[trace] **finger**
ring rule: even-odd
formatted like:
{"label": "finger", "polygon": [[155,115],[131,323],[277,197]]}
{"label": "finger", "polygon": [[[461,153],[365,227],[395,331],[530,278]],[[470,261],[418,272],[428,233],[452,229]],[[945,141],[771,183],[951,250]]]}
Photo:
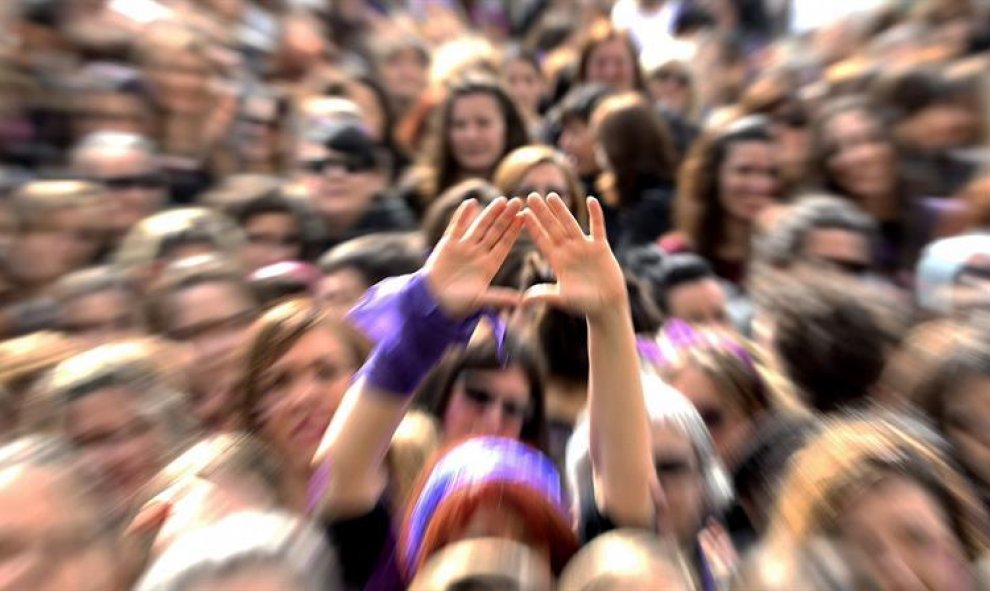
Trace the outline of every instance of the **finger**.
{"label": "finger", "polygon": [[522,214],[525,226],[529,232],[540,251],[549,259],[549,255],[554,251],[555,247],[548,233],[533,210],[527,208]]}
{"label": "finger", "polygon": [[499,240],[490,251],[492,257],[501,265],[512,249],[521,231],[524,224],[524,219],[518,212],[509,227]]}
{"label": "finger", "polygon": [[517,290],[509,288],[497,287],[489,288],[489,289],[479,297],[479,303],[481,307],[502,309],[503,308],[511,308],[519,306],[522,301],[522,294]]}
{"label": "finger", "polygon": [[588,197],[586,202],[590,223],[591,236],[596,241],[603,241],[607,239],[604,217],[604,213],[601,205],[597,198],[593,197]]}
{"label": "finger", "polygon": [[477,201],[473,198],[464,201],[457,207],[444,233],[444,237],[451,239],[458,239],[462,237],[473,220],[477,217],[478,207]]}
{"label": "finger", "polygon": [[507,200],[503,197],[499,197],[489,204],[473,222],[464,237],[465,240],[475,241],[481,239],[498,219],[507,204]]}
{"label": "finger", "polygon": [[545,230],[552,243],[558,244],[566,240],[566,234],[563,228],[558,222],[544,199],[534,194],[528,198],[527,203],[530,209],[536,216]]}
{"label": "finger", "polygon": [[549,207],[558,222],[570,238],[578,238],[585,236],[580,226],[562,199],[555,193],[551,193],[547,199]]}
{"label": "finger", "polygon": [[480,240],[482,247],[486,249],[491,249],[503,239],[503,237],[512,224],[515,223],[518,213],[521,208],[521,200],[513,198],[506,205],[490,228]]}
{"label": "finger", "polygon": [[563,301],[557,284],[537,284],[527,289],[523,295],[523,305],[528,306],[539,304],[545,304],[557,307],[562,307]]}

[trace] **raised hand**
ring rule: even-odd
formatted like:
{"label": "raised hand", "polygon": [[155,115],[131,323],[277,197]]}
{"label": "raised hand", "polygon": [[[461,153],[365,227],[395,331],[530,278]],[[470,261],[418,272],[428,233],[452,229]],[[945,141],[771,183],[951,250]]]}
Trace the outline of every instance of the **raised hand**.
{"label": "raised hand", "polygon": [[545,199],[533,193],[527,200],[528,209],[524,213],[525,224],[536,244],[549,263],[557,278],[557,284],[542,284],[531,287],[523,296],[526,303],[543,302],[576,313],[585,315],[591,320],[610,310],[627,314],[628,300],[623,274],[607,242],[603,211],[597,199],[589,197],[587,203],[590,225],[590,234],[585,234],[562,200],[553,193]]}
{"label": "raised hand", "polygon": [[509,253],[523,226],[523,218],[518,216],[523,204],[520,199],[507,200],[501,196],[480,212],[476,200],[467,200],[457,209],[443,237],[424,267],[429,288],[445,313],[454,318],[466,317],[484,307],[503,307],[518,304],[521,295],[515,290],[489,287],[491,282]]}

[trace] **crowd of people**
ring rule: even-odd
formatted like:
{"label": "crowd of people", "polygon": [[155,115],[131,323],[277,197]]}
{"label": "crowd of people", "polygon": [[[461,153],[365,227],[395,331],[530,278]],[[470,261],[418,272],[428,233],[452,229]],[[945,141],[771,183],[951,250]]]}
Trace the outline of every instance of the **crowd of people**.
{"label": "crowd of people", "polygon": [[510,0],[6,0],[0,3],[0,589],[80,591],[391,591],[792,590],[973,591],[990,586],[990,52],[990,4],[985,0]]}

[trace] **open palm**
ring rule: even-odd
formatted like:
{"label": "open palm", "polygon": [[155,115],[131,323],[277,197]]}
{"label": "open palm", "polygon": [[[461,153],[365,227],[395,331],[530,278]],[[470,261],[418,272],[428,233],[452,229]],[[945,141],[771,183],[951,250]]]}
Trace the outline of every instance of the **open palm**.
{"label": "open palm", "polygon": [[466,317],[482,308],[512,305],[518,302],[520,294],[514,290],[489,287],[491,282],[503,263],[522,228],[523,221],[519,214],[523,202],[519,199],[507,200],[501,196],[479,213],[480,206],[473,199],[462,203],[455,213],[442,239],[425,265],[428,285],[444,312],[455,318]]}
{"label": "open palm", "polygon": [[525,293],[527,302],[544,302],[591,318],[628,301],[623,274],[606,240],[604,216],[601,206],[595,198],[589,198],[587,204],[590,223],[590,234],[585,234],[560,197],[552,194],[545,199],[533,194],[527,200],[528,209],[524,213],[526,226],[556,275],[557,283],[534,286]]}

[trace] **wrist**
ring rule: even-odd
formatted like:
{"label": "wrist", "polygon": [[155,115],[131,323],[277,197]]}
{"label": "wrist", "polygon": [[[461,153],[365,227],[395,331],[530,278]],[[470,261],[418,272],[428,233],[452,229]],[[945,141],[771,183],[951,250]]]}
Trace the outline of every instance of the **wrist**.
{"label": "wrist", "polygon": [[587,320],[589,327],[602,329],[618,326],[627,323],[631,323],[631,310],[628,299],[629,298],[623,297],[618,300],[614,300],[608,305],[598,310],[592,311],[586,314]]}

